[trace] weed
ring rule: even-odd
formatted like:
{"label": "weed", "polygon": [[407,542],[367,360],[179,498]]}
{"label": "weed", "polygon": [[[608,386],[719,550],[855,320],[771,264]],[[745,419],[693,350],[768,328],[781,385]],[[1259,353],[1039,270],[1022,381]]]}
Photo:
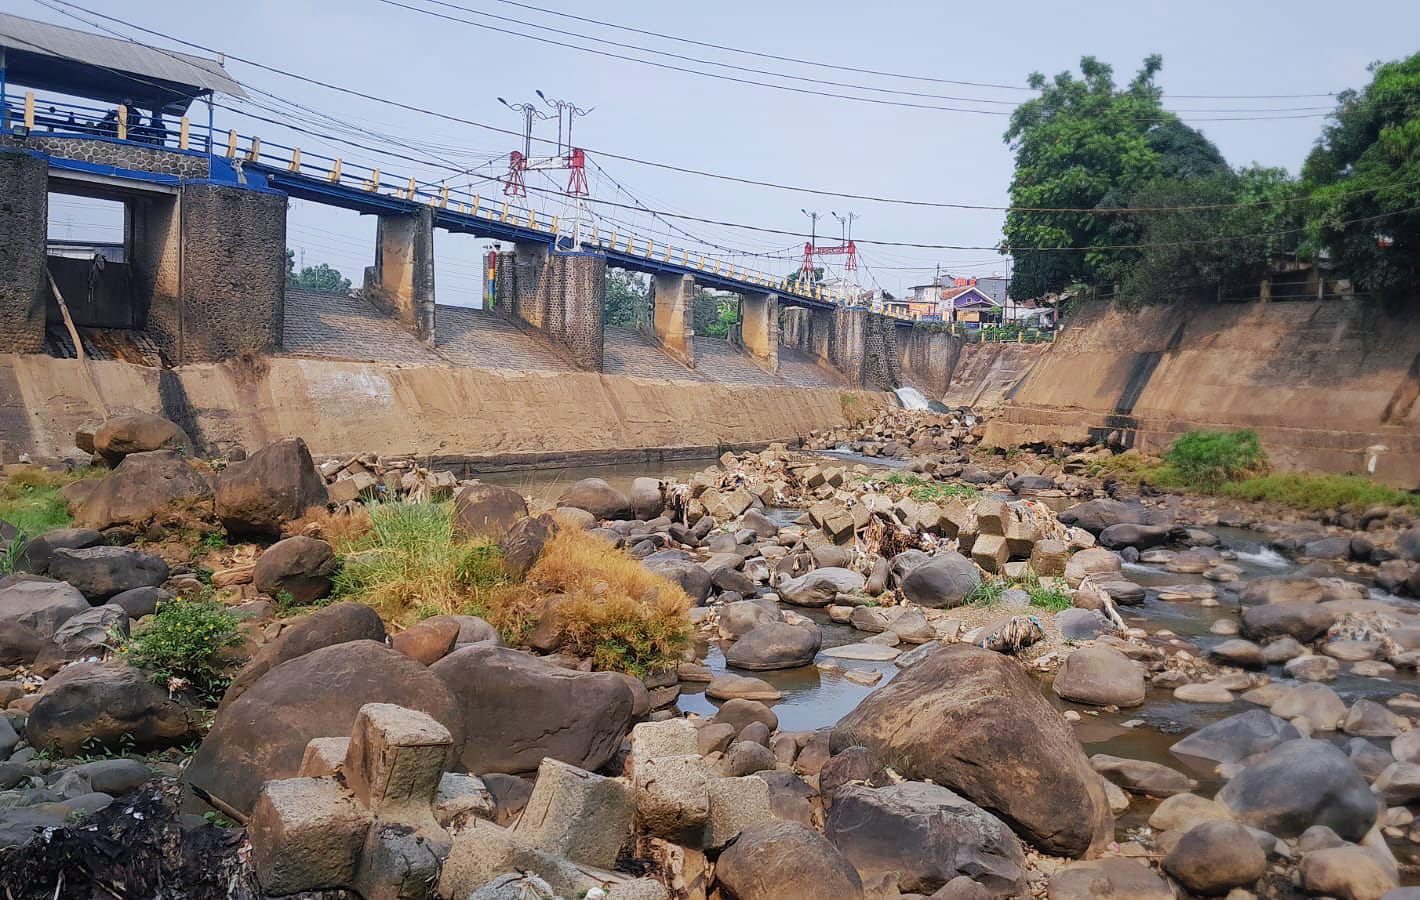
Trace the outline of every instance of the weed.
{"label": "weed", "polygon": [[290,536],[306,534],[325,540],[342,552],[360,541],[373,527],[371,514],[366,508],[360,507],[352,512],[340,511],[332,513],[323,508],[313,508],[300,517],[289,522],[283,527],[283,536]]}
{"label": "weed", "polygon": [[0,488],[0,517],[14,525],[21,536],[32,537],[50,530],[67,526],[71,522],[65,498],[60,494],[61,489],[87,475],[87,469],[70,472],[57,472],[36,468],[28,468],[14,472]]}
{"label": "weed", "polygon": [[224,549],[228,547],[229,543],[226,535],[218,530],[207,534],[201,539],[200,546],[204,549],[212,551]]}
{"label": "weed", "polygon": [[1215,490],[1227,482],[1235,481],[1264,472],[1267,465],[1267,458],[1256,433],[1250,429],[1230,432],[1212,431],[1193,431],[1180,436],[1165,454],[1164,459],[1185,485],[1205,490]]}
{"label": "weed", "polygon": [[908,487],[912,489],[909,494],[916,502],[933,502],[951,497],[974,498],[979,494],[978,490],[970,485],[935,481],[913,473],[895,473],[881,479],[875,479],[871,476],[863,476],[864,480],[877,481],[882,484]]}
{"label": "weed", "polygon": [[964,599],[964,605],[979,606],[989,606],[997,603],[1004,592],[1009,586],[1004,579],[997,579],[988,577],[980,582]]}
{"label": "weed", "polygon": [[1026,591],[1030,597],[1031,606],[1046,608],[1056,613],[1072,607],[1072,600],[1070,595],[1055,588],[1045,586],[1033,571],[1029,571],[1019,586]]}
{"label": "weed", "polygon": [[180,599],[160,603],[151,620],[139,627],[127,638],[115,634],[118,652],[132,664],[150,671],[157,682],[172,688],[190,686],[206,699],[219,698],[228,681],[217,665],[217,658],[222,651],[241,643],[237,628],[239,620],[235,613],[211,600],[191,601]]}
{"label": "weed", "polygon": [[213,810],[207,810],[202,815],[203,820],[208,824],[221,828],[230,829],[239,827],[237,823]]}
{"label": "weed", "polygon": [[1224,495],[1246,500],[1275,502],[1298,508],[1317,511],[1333,510],[1345,506],[1361,509],[1375,505],[1406,506],[1420,514],[1420,495],[1397,490],[1357,475],[1322,475],[1288,472],[1263,476],[1223,485],[1219,491]]}

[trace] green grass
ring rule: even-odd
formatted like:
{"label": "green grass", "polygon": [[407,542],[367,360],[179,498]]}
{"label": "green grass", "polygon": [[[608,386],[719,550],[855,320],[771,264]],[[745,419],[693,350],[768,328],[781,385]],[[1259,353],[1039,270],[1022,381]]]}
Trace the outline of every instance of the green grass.
{"label": "green grass", "polygon": [[1009,586],[1006,580],[987,577],[964,598],[963,605],[978,606],[989,606],[999,602],[1001,596]]}
{"label": "green grass", "polygon": [[1257,477],[1222,485],[1218,493],[1244,500],[1274,502],[1301,509],[1316,511],[1326,511],[1349,505],[1360,510],[1373,506],[1406,506],[1420,514],[1420,495],[1397,490],[1357,475],[1322,475],[1288,472]]}
{"label": "green grass", "polygon": [[71,523],[66,502],[60,492],[62,488],[84,476],[85,470],[72,473],[50,472],[39,469],[21,471],[11,476],[0,488],[0,518],[14,525],[22,537],[33,537],[53,529],[65,527]]}
{"label": "green grass", "polygon": [[1028,573],[1026,577],[1020,585],[1029,595],[1032,606],[1048,609],[1054,612],[1059,612],[1072,607],[1071,595],[1044,585],[1033,571]]}
{"label": "green grass", "polygon": [[161,602],[152,618],[127,637],[116,636],[117,651],[131,663],[152,673],[155,681],[174,691],[189,687],[210,702],[219,700],[228,680],[217,664],[221,651],[241,644],[237,615],[216,601],[206,599],[189,601],[179,598],[173,601]]}
{"label": "green grass", "polygon": [[863,480],[885,485],[905,486],[912,489],[909,493],[912,499],[918,502],[933,502],[952,497],[971,499],[978,496],[978,490],[970,485],[939,482],[914,473],[896,473],[880,479],[869,476],[860,476]]}
{"label": "green grass", "polygon": [[1251,430],[1228,431],[1193,431],[1181,435],[1164,455],[1164,462],[1169,465],[1185,485],[1202,490],[1215,490],[1224,484],[1259,475],[1266,471],[1268,461],[1257,434]]}

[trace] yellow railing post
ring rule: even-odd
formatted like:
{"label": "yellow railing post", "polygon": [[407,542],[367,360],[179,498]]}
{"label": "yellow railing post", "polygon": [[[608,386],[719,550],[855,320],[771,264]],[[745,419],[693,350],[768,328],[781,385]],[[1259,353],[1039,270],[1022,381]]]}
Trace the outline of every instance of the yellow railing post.
{"label": "yellow railing post", "polygon": [[703,254],[701,254],[698,261],[697,266],[697,270],[704,270],[705,266],[705,258]]}
{"label": "yellow railing post", "polygon": [[35,126],[34,95],[33,91],[27,91],[24,96],[24,104],[23,121],[25,128],[32,132]]}
{"label": "yellow railing post", "polygon": [[299,173],[301,169],[301,152],[299,148],[293,148],[291,160],[288,167],[290,171]]}
{"label": "yellow railing post", "polygon": [[608,246],[610,249],[615,250],[617,246],[618,236],[616,230],[612,230]]}
{"label": "yellow railing post", "polygon": [[441,208],[447,208],[450,190],[449,186],[443,186],[440,191],[439,206]]}
{"label": "yellow railing post", "polygon": [[229,159],[234,159],[236,155],[237,144],[238,136],[236,130],[229,130],[227,147],[225,156]]}
{"label": "yellow railing post", "polygon": [[180,118],[179,149],[186,150],[190,150],[190,125],[188,117],[184,116]]}
{"label": "yellow railing post", "polygon": [[340,158],[336,158],[329,174],[329,181],[333,183],[339,183],[342,178],[342,162]]}
{"label": "yellow railing post", "polygon": [[257,136],[252,136],[251,143],[247,157],[248,161],[256,162],[259,161],[260,155],[261,139]]}
{"label": "yellow railing post", "polygon": [[684,249],[682,254],[681,265],[684,266],[688,266],[688,249]]}
{"label": "yellow railing post", "polygon": [[408,199],[412,201],[416,198],[417,191],[416,186],[415,179],[412,175],[408,180],[408,184],[407,188],[408,194]]}
{"label": "yellow railing post", "polygon": [[648,259],[652,256],[653,250],[653,241],[648,237],[645,250],[645,255]]}
{"label": "yellow railing post", "polygon": [[504,200],[502,207],[502,211],[500,221],[507,222],[509,215],[509,201]]}
{"label": "yellow railing post", "polygon": [[117,139],[126,141],[128,128],[128,108],[121,104],[117,109]]}
{"label": "yellow railing post", "polygon": [[672,249],[669,244],[666,247],[663,258],[663,263],[669,263],[671,255]]}
{"label": "yellow railing post", "polygon": [[528,212],[527,221],[527,227],[531,229],[537,229],[537,224],[535,215],[535,211],[530,209]]}
{"label": "yellow railing post", "polygon": [[557,235],[560,221],[560,217],[557,216],[553,216],[549,230],[552,234]]}
{"label": "yellow railing post", "polygon": [[372,192],[378,192],[380,188],[381,184],[380,170],[375,167],[372,171],[369,190]]}
{"label": "yellow railing post", "polygon": [[481,203],[480,195],[475,194],[473,197],[473,202],[469,214],[475,216],[479,215],[479,210]]}

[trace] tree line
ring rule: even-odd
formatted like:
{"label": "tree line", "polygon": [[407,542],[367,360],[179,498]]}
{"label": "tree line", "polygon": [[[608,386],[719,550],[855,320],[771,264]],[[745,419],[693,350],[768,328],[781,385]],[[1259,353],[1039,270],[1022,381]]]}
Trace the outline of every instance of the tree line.
{"label": "tree line", "polygon": [[1392,304],[1413,302],[1420,269],[1420,55],[1372,66],[1372,82],[1363,89],[1343,91],[1299,173],[1255,165],[1233,167],[1205,135],[1163,108],[1159,56],[1149,56],[1127,86],[1117,87],[1111,67],[1088,55],[1081,60],[1079,76],[1067,71],[1050,80],[1035,72],[1029,83],[1041,93],[1015,109],[1004,137],[1016,157],[1001,251],[1013,256],[1012,298],[1025,299],[1082,286],[1116,289],[1119,301],[1134,305],[1257,289],[1278,254],[1293,254],[1304,262],[1328,261],[1331,278],[1349,278],[1355,290]]}

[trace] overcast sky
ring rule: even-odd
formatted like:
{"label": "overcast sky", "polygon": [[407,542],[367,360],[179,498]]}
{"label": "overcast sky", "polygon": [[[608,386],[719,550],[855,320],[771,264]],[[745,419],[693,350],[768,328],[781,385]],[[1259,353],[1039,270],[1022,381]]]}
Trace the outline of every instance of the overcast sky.
{"label": "overcast sky", "polygon": [[[671,65],[711,70],[688,56],[813,78],[972,100],[873,95],[911,103],[992,110],[991,114],[900,107],[792,93],[607,58],[436,18],[374,0],[248,0],[238,5],[205,0],[75,0],[84,6],[213,48],[369,93],[503,127],[521,128],[521,119],[496,101],[531,99],[535,88],[595,109],[577,123],[576,141],[641,202],[658,209],[798,233],[809,229],[801,208],[822,212],[819,234],[839,232],[829,210],[860,215],[853,228],[866,264],[863,280],[896,292],[929,276],[936,263],[956,274],[988,274],[1005,266],[993,251],[886,248],[870,241],[989,246],[999,241],[1003,212],[920,208],[810,195],[680,174],[596,155],[598,150],[751,179],[882,197],[1004,206],[1013,158],[1002,138],[1008,112],[1028,91],[879,77],[798,65],[651,38],[519,8],[499,0],[447,0],[457,6],[597,38],[652,47],[674,55],[649,58]],[[1052,75],[1092,53],[1115,66],[1117,82],[1126,82],[1148,53],[1162,54],[1165,102],[1213,139],[1234,166],[1254,162],[1297,170],[1321,126],[1322,96],[1242,100],[1237,95],[1317,94],[1365,84],[1367,64],[1420,51],[1420,2],[1210,2],[972,3],[719,2],[695,4],[621,0],[592,5],[564,0],[525,0],[531,5],[718,44],[846,66],[959,81],[1023,86],[1032,70]],[[375,130],[398,135],[445,159],[492,174],[517,139],[352,98],[228,60],[228,71],[246,84]],[[293,201],[288,240],[308,265],[327,260],[357,282],[372,253],[374,226],[370,218]],[[483,241],[436,236],[439,302],[476,303]],[[803,239],[672,219],[680,228],[716,243],[760,251],[785,250]],[[398,2],[567,43],[591,43],[416,0]],[[247,120],[240,129],[275,142],[330,152],[329,143]],[[32,0],[0,0],[4,11],[88,29]],[[723,75],[842,93],[866,93],[716,68]],[[443,176],[438,169],[385,159],[385,175]],[[630,202],[593,169],[594,197]],[[645,229],[666,230],[644,214],[608,211]],[[370,161],[374,154],[345,147],[340,156]],[[783,259],[764,266],[782,274],[796,265]],[[232,111],[218,109],[219,128],[233,121]],[[605,52],[635,54],[602,43]],[[1244,116],[1245,121],[1199,121]]]}

